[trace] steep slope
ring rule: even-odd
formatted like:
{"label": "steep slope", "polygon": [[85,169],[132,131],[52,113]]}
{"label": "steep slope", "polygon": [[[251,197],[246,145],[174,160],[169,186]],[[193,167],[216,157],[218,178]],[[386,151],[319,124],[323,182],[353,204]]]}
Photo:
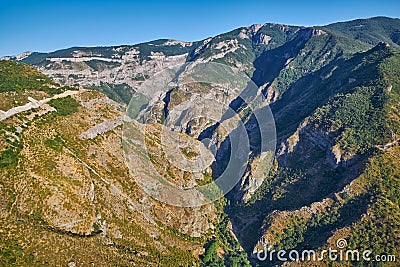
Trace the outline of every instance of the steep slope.
{"label": "steep slope", "polygon": [[55,81],[67,85],[77,85],[96,88],[98,90],[105,93],[117,101],[128,103],[131,96],[131,90],[152,74],[166,68],[185,62],[190,52],[198,44],[171,40],[158,40],[150,42],[136,45],[111,47],[75,47],[57,51],[50,53],[24,53],[15,57],[6,57],[6,59],[15,60],[34,65],[38,67],[40,71],[51,77]]}
{"label": "steep slope", "polygon": [[[245,72],[252,78],[269,103],[275,118],[278,146],[273,169],[261,183],[253,179],[253,163],[259,156],[259,128],[252,114],[247,114],[248,107],[237,99],[235,94],[210,87],[189,87],[185,95],[174,89],[156,96],[155,118],[161,123],[171,108],[194,97],[210,96],[233,108],[241,117],[251,138],[251,159],[239,184],[224,200],[214,204],[219,211],[211,223],[200,213],[213,214],[215,208],[210,205],[201,210],[181,211],[161,204],[145,195],[123,174],[127,171],[118,151],[121,117],[124,104],[119,104],[94,91],[81,90],[66,99],[67,103],[51,98],[56,94],[39,89],[29,91],[29,97],[49,99],[46,115],[22,113],[3,121],[8,123],[4,133],[12,139],[4,147],[2,162],[7,168],[31,171],[26,162],[36,158],[48,163],[35,167],[46,173],[52,173],[46,166],[66,172],[59,162],[73,162],[77,165],[84,164],[83,170],[74,172],[83,182],[67,187],[78,197],[66,203],[72,208],[60,211],[53,203],[64,203],[50,185],[51,198],[37,189],[25,194],[36,194],[33,202],[48,201],[36,209],[45,223],[64,233],[102,239],[95,233],[104,228],[103,219],[97,219],[98,210],[107,223],[112,220],[124,238],[116,245],[115,259],[124,263],[130,257],[135,262],[141,262],[136,254],[126,257],[117,247],[124,243],[126,251],[139,251],[137,241],[125,226],[125,222],[118,222],[110,218],[126,216],[142,229],[150,229],[159,235],[146,232],[143,244],[150,244],[146,260],[155,264],[160,260],[167,265],[171,259],[184,258],[178,265],[194,261],[185,250],[177,250],[175,246],[188,245],[195,254],[206,241],[205,252],[200,258],[205,265],[217,264],[230,266],[247,264],[245,252],[250,256],[262,249],[261,240],[267,240],[270,249],[315,249],[320,251],[329,246],[334,248],[337,239],[346,238],[350,248],[372,248],[375,254],[384,253],[398,255],[399,244],[397,240],[399,225],[398,181],[399,99],[399,71],[398,34],[400,27],[398,19],[378,17],[334,24],[321,27],[302,27],[274,24],[252,25],[194,43],[165,40],[130,46],[91,48],[73,48],[46,54],[36,53],[18,55],[9,59],[30,63],[54,80],[65,85],[88,86],[106,94],[120,103],[129,103],[131,93],[153,74],[162,69],[186,62],[219,62]],[[201,119],[188,122],[181,132],[200,139],[219,137],[218,124],[210,125],[210,121]],[[139,197],[133,200],[139,210],[147,207],[146,212],[138,212],[138,217],[132,216],[124,205],[118,206],[122,212],[116,215],[106,207],[117,199],[115,188]],[[21,132],[24,140],[38,140],[44,136],[43,144],[27,147],[17,142],[14,127],[24,123],[24,116],[34,117],[34,130]],[[105,189],[94,195],[107,196],[104,205],[91,201],[92,183],[96,191],[104,181],[100,177],[112,180],[111,195]],[[216,142],[217,154],[216,166],[223,166],[231,151],[225,149],[223,139]],[[177,180],[183,175],[171,168],[161,155],[154,159],[166,174]],[[9,109],[27,96],[25,90],[17,100],[13,94],[6,97]],[[87,207],[81,217],[71,222],[69,213],[75,215],[80,202]],[[181,235],[170,237],[175,231],[159,233],[170,227],[188,235],[205,237],[198,239]],[[22,246],[14,244],[6,252],[16,258]],[[28,178],[7,181],[5,188],[10,188]],[[51,157],[37,155],[28,147],[47,152]],[[10,203],[13,195],[25,190],[19,189],[2,198]],[[57,94],[67,91],[53,84],[38,86],[58,89]],[[217,169],[213,169],[213,173],[206,173],[200,183],[211,179]],[[74,192],[79,191],[88,192],[89,200]],[[252,264],[270,265],[271,262],[258,262],[252,258]],[[153,217],[157,227],[145,221]],[[57,183],[57,189],[63,196],[71,194],[62,191]],[[113,230],[107,230],[106,239],[114,234]],[[204,233],[213,227],[213,237]],[[19,201],[15,202],[11,211],[17,208]],[[80,125],[75,129],[70,129],[69,125]],[[319,265],[329,265],[328,260]],[[161,150],[155,144],[154,151]],[[15,240],[21,237],[14,233]]]}
{"label": "steep slope", "polygon": [[396,18],[380,17],[375,17],[367,19],[359,19],[351,21],[345,22],[334,23],[323,27],[336,32],[363,42],[374,45],[378,44],[380,42],[385,42],[398,49],[400,49],[400,19]]}
{"label": "steep slope", "polygon": [[367,44],[355,42],[348,38],[327,32],[319,27],[309,28],[267,23],[262,25],[258,24],[242,28],[197,42],[192,43],[170,40],[161,40],[130,46],[102,47],[75,47],[48,53],[24,53],[7,59],[15,60],[34,65],[41,71],[57,82],[67,85],[79,85],[93,88],[105,93],[116,101],[129,102],[132,91],[153,74],[163,69],[190,61],[205,62],[212,61],[230,65],[247,72],[250,77],[267,91],[274,79],[277,78],[270,90],[269,95],[283,91],[287,83],[294,81],[306,73],[317,69],[336,57],[346,55],[369,48]]}
{"label": "steep slope", "polygon": [[[369,45],[326,31],[318,27],[301,27],[267,23],[263,25],[253,25],[249,27],[239,29],[195,43],[187,43],[165,40],[161,40],[135,46],[92,48],[72,48],[38,56],[37,54],[19,56],[17,60],[34,63],[40,71],[62,84],[88,86],[104,93],[116,101],[129,102],[132,90],[136,90],[139,86],[153,74],[163,69],[189,61],[199,63],[212,61],[229,65],[247,73],[261,89],[268,102],[276,101],[290,85],[302,77],[319,69],[336,59],[349,57],[352,53],[367,49]],[[247,173],[236,197],[243,200],[248,199],[259,183],[252,181]],[[101,68],[93,67],[101,63]]]}
{"label": "steep slope", "polygon": [[[253,227],[245,224],[245,214],[254,216],[260,205],[266,207],[258,214],[263,221],[261,229],[263,240],[267,240],[269,249],[320,249],[329,245],[334,248],[337,238],[347,238],[352,249],[373,248],[374,255],[386,253],[398,256],[398,243],[394,237],[399,226],[398,215],[399,210],[398,199],[395,195],[399,188],[397,168],[394,164],[398,159],[395,155],[398,148],[400,124],[398,113],[400,92],[399,73],[400,53],[384,44],[380,44],[366,53],[357,54],[339,65],[323,68],[317,75],[324,78],[315,85],[315,78],[305,77],[290,88],[288,99],[284,96],[272,106],[280,111],[276,113],[277,128],[281,119],[286,128],[279,131],[285,136],[296,113],[307,115],[301,122],[299,127],[281,145],[277,158],[279,166],[263,184],[247,205],[242,206],[244,213],[240,212],[232,215],[237,227]],[[377,230],[385,233],[371,244],[367,239]],[[245,248],[252,243],[251,238],[243,238]],[[360,227],[369,233],[360,237]],[[317,94],[312,88],[319,91],[317,98],[311,96]],[[261,249],[261,243],[258,243],[255,250]],[[276,107],[283,101],[284,108]],[[249,232],[241,228],[238,232],[243,233]],[[324,99],[324,103],[314,103]]]}
{"label": "steep slope", "polygon": [[368,49],[380,42],[386,42],[398,49],[398,34],[400,30],[399,19],[382,17],[369,18],[337,23],[321,27],[302,27],[268,23],[239,28],[229,32],[197,42],[184,42],[164,39],[136,45],[129,45],[110,47],[75,47],[48,53],[28,52],[5,58],[19,61],[37,66],[41,71],[59,83],[69,85],[77,84],[82,86],[93,87],[108,94],[116,100],[126,102],[130,100],[128,92],[135,88],[152,74],[164,68],[190,61],[214,61],[234,66],[247,72],[259,86],[263,86],[266,91],[270,87],[269,98],[276,98],[274,92],[281,93],[293,82],[309,72],[315,71],[337,57],[345,57],[357,52]]}
{"label": "steep slope", "polygon": [[[211,205],[195,208],[179,208],[165,205],[150,198],[141,191],[129,174],[124,162],[120,134],[125,106],[111,100],[101,93],[86,89],[62,88],[28,65],[7,61],[0,61],[0,77],[7,77],[7,92],[1,92],[1,97],[8,106],[5,113],[11,115],[1,117],[0,162],[0,219],[2,226],[0,233],[0,266],[41,266],[45,265],[60,266],[73,262],[77,264],[110,266],[135,264],[151,266],[192,265],[213,228],[215,208]],[[47,92],[47,82],[57,93],[53,95]],[[42,85],[37,85],[38,77],[43,80]]]}

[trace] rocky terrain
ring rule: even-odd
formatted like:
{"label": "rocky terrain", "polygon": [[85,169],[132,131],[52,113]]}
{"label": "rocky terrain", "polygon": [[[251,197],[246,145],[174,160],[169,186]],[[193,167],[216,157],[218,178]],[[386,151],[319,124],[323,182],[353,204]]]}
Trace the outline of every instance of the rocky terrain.
{"label": "rocky terrain", "polygon": [[[35,95],[35,91],[28,88],[22,94],[30,102],[22,106],[15,106],[4,112],[1,121],[1,132],[3,137],[1,143],[2,208],[1,217],[2,224],[1,239],[7,242],[1,244],[2,255],[1,264],[64,265],[72,260],[80,265],[100,264],[105,261],[126,264],[132,262],[158,265],[160,262],[169,266],[170,262],[191,260],[187,253],[189,249],[195,254],[202,253],[202,239],[214,227],[212,223],[215,217],[215,208],[211,205],[190,209],[168,206],[156,201],[145,194],[135,185],[134,179],[129,176],[122,150],[121,136],[124,105],[114,102],[101,93],[86,89],[75,90],[70,89],[55,95],[34,100],[30,95]],[[2,98],[6,100],[14,98],[13,92],[2,92]],[[15,63],[5,66],[9,62],[1,61],[3,71],[14,67]],[[23,251],[22,257],[14,258],[14,252]],[[63,248],[67,248],[71,252],[59,254]],[[179,259],[173,260],[176,255]]]}
{"label": "rocky terrain", "polygon": [[[0,199],[3,204],[2,252],[8,264],[64,264],[70,261],[85,265],[99,262],[146,265],[182,266],[193,265],[239,266],[252,265],[268,266],[282,263],[257,261],[256,257],[266,239],[269,249],[322,249],[334,246],[339,238],[345,238],[352,249],[372,248],[375,254],[384,253],[398,255],[399,204],[398,161],[398,142],[400,135],[399,92],[399,44],[400,20],[380,17],[316,27],[304,27],[273,24],[252,25],[197,42],[161,40],[130,46],[104,47],[76,47],[49,53],[23,53],[6,59],[32,65],[52,80],[43,76],[32,78],[31,87],[18,85],[19,78],[8,83],[19,86],[0,87],[4,103],[0,112],[3,136],[1,166],[3,192]],[[211,119],[204,99],[212,99],[233,109],[245,126],[250,148],[248,162],[238,184],[224,199],[198,208],[182,208],[166,205],[145,194],[130,175],[124,160],[121,137],[124,123],[130,120],[125,111],[133,95],[147,92],[151,104],[146,114],[151,120],[147,138],[152,161],[158,171],[175,183],[183,185],[206,184],[223,171],[231,154],[226,137],[234,131],[224,132],[222,125]],[[271,169],[259,178],[257,161],[269,157],[261,147],[260,134],[262,127],[248,104],[237,100],[246,93],[235,91],[234,85],[223,88],[194,83],[166,91],[150,89],[144,92],[142,86],[159,71],[189,63],[195,67],[209,62],[228,65],[235,71],[246,74],[256,87],[255,94],[263,97],[262,105],[268,104],[274,117],[276,129],[276,150]],[[192,176],[178,170],[168,163],[168,155],[160,152],[160,128],[169,126],[165,120],[169,114],[173,120],[180,120],[180,128],[173,128],[179,137],[196,139],[192,146],[203,146],[197,141],[212,140],[214,165],[198,176]],[[29,245],[39,236],[46,236],[39,251]],[[70,247],[62,257],[45,257],[56,254],[65,245]],[[181,152],[187,156],[196,157],[190,149]],[[338,262],[340,266],[357,265],[353,262]],[[2,71],[8,74],[21,63]],[[40,75],[30,68],[25,71],[31,75]],[[285,264],[307,266],[311,262]],[[84,247],[91,247],[90,257]],[[318,265],[330,265],[327,260]]]}

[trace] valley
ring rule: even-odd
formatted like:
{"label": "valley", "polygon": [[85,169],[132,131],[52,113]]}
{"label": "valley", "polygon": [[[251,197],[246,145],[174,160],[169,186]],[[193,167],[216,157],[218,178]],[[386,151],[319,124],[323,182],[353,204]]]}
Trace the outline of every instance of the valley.
{"label": "valley", "polygon": [[[313,27],[293,26],[269,23],[251,25],[195,42],[186,42],[162,39],[140,44],[108,47],[74,47],[48,53],[30,52],[4,58],[0,62],[0,137],[0,224],[0,266],[64,266],[70,263],[85,266],[273,266],[283,262],[257,260],[257,253],[263,250],[266,241],[269,250],[314,249],[319,256],[324,249],[336,248],[338,239],[345,239],[348,249],[370,249],[374,255],[390,254],[399,258],[400,200],[399,166],[400,110],[400,20],[382,16]],[[143,140],[136,139],[129,145],[147,148],[136,155],[148,154],[148,163],[168,181],[180,187],[211,184],[228,168],[231,157],[246,154],[239,181],[229,193],[204,205],[183,207],[160,201],[146,193],[137,176],[146,175],[146,161],[129,161],[125,136],[129,129],[132,133],[143,132]],[[166,88],[150,83],[168,68],[189,81]],[[178,162],[194,162],[201,150],[208,148],[208,167],[197,171],[180,168]],[[321,261],[288,261],[285,266],[333,266],[329,259]],[[336,261],[334,266],[375,266],[374,262]],[[190,145],[180,147],[181,161],[174,152],[174,139]],[[233,140],[247,140],[249,151],[242,150]],[[265,128],[259,117],[268,117],[270,113],[274,120]],[[216,76],[197,74],[195,69],[203,67]],[[139,117],[148,123],[142,128],[131,122]],[[246,75],[246,86],[234,80]],[[264,131],[271,138],[264,145],[262,138]],[[137,96],[146,96],[146,102],[134,101]],[[238,133],[239,125],[243,125],[243,132]],[[393,261],[383,266],[396,266]],[[171,139],[163,139],[164,131]],[[228,107],[235,115],[228,115]],[[175,81],[170,73],[169,80]]]}

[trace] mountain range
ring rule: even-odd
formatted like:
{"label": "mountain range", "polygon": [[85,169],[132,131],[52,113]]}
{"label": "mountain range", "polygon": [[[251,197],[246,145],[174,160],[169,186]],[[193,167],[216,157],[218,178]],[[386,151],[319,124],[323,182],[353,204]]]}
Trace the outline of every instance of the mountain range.
{"label": "mountain range", "polygon": [[[0,256],[0,264],[6,266],[91,266],[269,266],[284,264],[278,261],[259,261],[256,256],[267,240],[269,250],[313,249],[320,253],[325,249],[336,248],[338,239],[346,239],[348,249],[371,250],[374,255],[394,255],[399,259],[400,199],[400,18],[375,17],[312,27],[293,26],[269,23],[251,25],[196,42],[187,42],[163,39],[140,44],[108,47],[74,47],[49,53],[29,52],[3,58],[0,62],[0,134],[0,210]],[[224,141],[225,134],[208,119],[194,120],[187,111],[182,117],[185,122],[179,133],[200,140],[206,134],[216,145],[215,168],[210,168],[199,177],[181,172],[172,166],[161,151],[159,130],[166,115],[181,102],[208,96],[233,107],[242,119],[250,137],[251,155],[243,175],[235,188],[224,197],[212,203],[195,208],[170,206],[149,196],[138,186],[125,163],[122,139],[125,111],[138,88],[160,71],[187,63],[196,65],[211,62],[224,64],[249,76],[263,96],[274,117],[276,132],[276,150],[271,168],[261,181],[255,177],[256,162],[261,156],[258,136],[259,126],[245,103],[237,103],[233,90],[223,94],[217,87],[188,87],[186,93],[176,89],[154,95],[155,108],[152,115],[156,118],[148,133],[150,159],[160,171],[178,183],[188,181],[201,185],[210,182],[232,153]],[[285,266],[377,266],[367,260],[331,262],[328,258],[318,262],[304,261],[284,262]],[[185,151],[187,158],[195,155]],[[396,266],[394,262],[388,262],[387,266]]]}

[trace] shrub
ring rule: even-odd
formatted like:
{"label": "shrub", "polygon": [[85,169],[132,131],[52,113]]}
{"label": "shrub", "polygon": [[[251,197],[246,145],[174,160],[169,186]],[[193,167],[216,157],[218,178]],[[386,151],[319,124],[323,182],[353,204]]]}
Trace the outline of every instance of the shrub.
{"label": "shrub", "polygon": [[71,114],[77,111],[79,104],[77,101],[70,96],[67,97],[54,99],[49,102],[49,104],[57,110],[57,114],[58,114],[61,116],[66,116]]}

